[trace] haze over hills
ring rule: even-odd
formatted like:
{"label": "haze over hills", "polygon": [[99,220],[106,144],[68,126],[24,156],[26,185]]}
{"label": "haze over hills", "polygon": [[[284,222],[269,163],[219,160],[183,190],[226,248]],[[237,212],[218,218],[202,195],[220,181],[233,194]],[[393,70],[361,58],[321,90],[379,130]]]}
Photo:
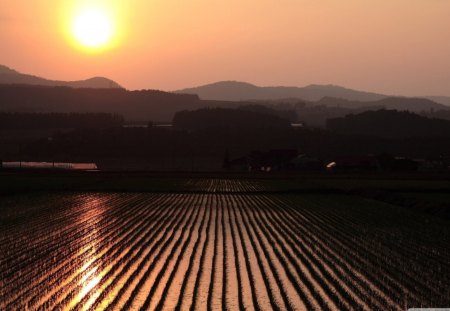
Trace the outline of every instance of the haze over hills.
{"label": "haze over hills", "polygon": [[[127,121],[134,122],[170,122],[177,111],[192,110],[209,107],[236,108],[243,105],[256,104],[279,110],[287,110],[298,117],[290,120],[294,122],[299,121],[310,126],[324,127],[327,119],[334,118],[369,110],[388,109],[406,110],[448,120],[450,107],[424,98],[390,97],[380,94],[362,92],[331,85],[311,85],[303,88],[293,87],[259,87],[248,83],[228,81],[212,84],[197,88],[187,89],[172,93],[152,90],[138,91],[130,91],[122,88],[114,81],[104,78],[95,78],[87,80],[70,82],[49,80],[34,76],[23,74],[4,66],[0,66],[0,111],[9,112],[47,113],[52,112],[92,112],[115,113],[123,115]],[[450,100],[450,98],[438,97],[442,100]]]}
{"label": "haze over hills", "polygon": [[414,112],[414,113],[433,118],[445,119],[450,120],[450,107],[432,101],[428,99],[419,98],[387,97],[383,99],[374,101],[353,101],[340,98],[325,97],[320,100],[315,102],[296,102],[294,101],[281,103],[276,101],[272,106],[287,109],[293,109],[296,113],[298,117],[298,121],[309,126],[318,127],[325,127],[328,119],[343,117],[350,114],[360,113],[366,111],[375,111],[383,109]]}
{"label": "haze over hills", "polygon": [[290,111],[287,117],[293,122],[299,121],[310,126],[324,127],[328,118],[342,117],[348,114],[370,110],[387,109],[407,110],[419,113],[428,113],[430,117],[449,118],[450,110],[448,106],[441,105],[426,99],[404,98],[387,98],[380,100],[367,102],[346,100],[326,97],[316,102],[310,102],[296,101],[292,103],[282,103],[275,101],[245,102],[239,101],[234,102],[228,101],[200,100],[196,94],[177,94],[150,90],[132,91],[116,88],[111,89],[81,88],[28,85],[0,85],[0,111],[7,112],[36,113],[93,113],[115,113],[123,115],[128,122],[170,122],[175,114],[180,111],[214,107],[231,108],[258,106],[259,110],[268,107],[282,113]]}
{"label": "haze over hills", "polygon": [[[191,94],[196,94],[203,100],[228,101],[238,102],[243,101],[266,101],[299,100],[310,102],[316,102],[320,105],[333,106],[337,106],[349,108],[362,108],[368,106],[385,106],[390,109],[409,109],[408,105],[419,106],[423,109],[427,110],[431,108],[438,109],[444,108],[434,103],[438,103],[443,105],[450,106],[450,97],[442,96],[424,96],[420,98],[414,98],[416,104],[406,101],[399,105],[389,106],[394,97],[382,94],[355,90],[333,85],[311,85],[303,87],[287,87],[283,86],[275,87],[260,87],[249,83],[236,81],[223,81],[197,87],[182,89],[172,93]],[[94,77],[89,79],[77,81],[65,81],[51,80],[36,76],[21,73],[4,65],[0,65],[0,84],[7,85],[19,84],[24,85],[55,86],[63,86],[75,88],[96,88],[100,89],[119,88],[123,88],[118,83],[110,79],[103,77]],[[429,102],[424,101],[420,103],[423,98],[429,99]],[[381,100],[389,98],[385,103]],[[396,97],[400,102],[402,97]],[[417,110],[415,107],[410,109]]]}
{"label": "haze over hills", "polygon": [[0,84],[18,84],[31,85],[54,86],[65,86],[75,88],[122,88],[119,84],[112,80],[102,77],[96,77],[84,80],[76,81],[62,81],[50,80],[43,78],[31,75],[21,73],[0,64]]}
{"label": "haze over hills", "polygon": [[442,96],[426,96],[425,98],[429,99],[435,102],[448,106],[450,106],[450,97]]}
{"label": "haze over hills", "polygon": [[[303,87],[260,87],[246,82],[230,81],[223,81],[202,86],[175,91],[178,93],[197,94],[201,99],[210,100],[240,101],[265,100],[300,99],[306,101],[319,101],[325,97],[337,99],[345,99],[350,101],[367,102],[372,102],[381,100],[392,96],[387,95],[361,91],[354,90],[334,85],[311,85]],[[423,96],[423,97],[445,105],[450,105],[450,97],[440,96]]]}
{"label": "haze over hills", "polygon": [[304,87],[260,87],[249,83],[234,81],[224,81],[197,87],[184,89],[175,92],[179,93],[198,94],[201,99],[238,101],[247,100],[275,100],[282,99],[297,98],[309,101],[317,101],[326,96],[340,98],[345,98],[350,100],[369,101],[375,101],[386,97],[385,95],[356,91],[333,85],[311,85]]}
{"label": "haze over hills", "polygon": [[379,100],[371,101],[356,101],[339,98],[329,97],[325,97],[314,103],[317,106],[321,106],[345,108],[355,109],[370,108],[381,108],[395,110],[407,110],[417,112],[436,110],[448,110],[450,107],[435,102],[429,99],[423,98],[390,97],[387,97]]}

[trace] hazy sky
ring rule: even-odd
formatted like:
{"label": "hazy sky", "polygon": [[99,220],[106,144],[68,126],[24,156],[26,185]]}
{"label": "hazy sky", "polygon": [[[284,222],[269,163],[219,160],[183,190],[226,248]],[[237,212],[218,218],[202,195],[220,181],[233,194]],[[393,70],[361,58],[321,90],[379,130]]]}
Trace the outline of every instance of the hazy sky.
{"label": "hazy sky", "polygon": [[[223,80],[240,80],[262,85],[284,85],[331,84],[396,95],[450,95],[450,0],[203,0],[13,0],[0,0],[0,63],[20,71],[52,79],[75,80],[100,75],[110,77],[129,89],[146,88],[172,90]],[[82,1],[86,5],[100,2],[114,13],[114,23],[118,32],[115,46],[100,53],[89,53],[76,47],[68,34],[68,25],[76,8]]]}

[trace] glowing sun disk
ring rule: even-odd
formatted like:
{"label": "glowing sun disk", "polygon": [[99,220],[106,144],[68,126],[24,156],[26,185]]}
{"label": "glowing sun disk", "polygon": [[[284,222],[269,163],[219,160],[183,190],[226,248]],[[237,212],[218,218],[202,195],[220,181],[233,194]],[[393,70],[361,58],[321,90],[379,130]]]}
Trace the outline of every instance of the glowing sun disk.
{"label": "glowing sun disk", "polygon": [[99,9],[88,9],[80,12],[74,19],[72,26],[72,32],[74,37],[78,43],[87,48],[101,48],[107,46],[114,34],[114,27],[111,19],[106,12]]}

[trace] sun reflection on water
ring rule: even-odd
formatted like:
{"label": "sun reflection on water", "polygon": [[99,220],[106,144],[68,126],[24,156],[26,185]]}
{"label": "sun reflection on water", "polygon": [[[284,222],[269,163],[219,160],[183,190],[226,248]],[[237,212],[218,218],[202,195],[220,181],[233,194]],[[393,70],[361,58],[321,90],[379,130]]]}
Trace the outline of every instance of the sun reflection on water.
{"label": "sun reflection on water", "polygon": [[90,197],[86,204],[90,204],[87,212],[82,214],[78,220],[82,224],[90,223],[90,231],[86,236],[88,243],[84,248],[90,248],[90,256],[88,256],[83,264],[77,271],[77,275],[81,276],[77,283],[77,287],[74,293],[74,297],[65,309],[71,310],[77,306],[81,302],[83,302],[80,309],[84,310],[88,309],[88,306],[92,304],[95,297],[93,296],[89,298],[87,302],[82,300],[88,298],[87,295],[91,296],[92,292],[100,282],[102,278],[102,274],[98,266],[98,245],[97,245],[99,236],[96,223],[103,217],[104,207],[101,198],[94,198]]}
{"label": "sun reflection on water", "polygon": [[98,284],[100,280],[100,276],[94,274],[96,273],[97,268],[95,268],[89,273],[90,275],[90,277],[86,279],[83,283],[83,288],[79,295],[81,299],[82,298],[89,292]]}

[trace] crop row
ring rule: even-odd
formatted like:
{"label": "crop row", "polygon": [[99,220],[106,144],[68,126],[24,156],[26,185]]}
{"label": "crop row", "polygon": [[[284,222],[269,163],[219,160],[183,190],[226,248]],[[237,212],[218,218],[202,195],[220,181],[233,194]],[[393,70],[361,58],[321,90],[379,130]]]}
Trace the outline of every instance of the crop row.
{"label": "crop row", "polygon": [[20,199],[3,201],[7,206],[2,212],[0,272],[0,309],[25,309],[110,310],[123,309],[156,310],[308,310],[401,309],[417,306],[442,306],[450,304],[449,280],[450,276],[450,247],[438,239],[449,232],[445,222],[427,218],[427,227],[420,227],[420,216],[401,209],[350,196],[286,195],[243,194],[244,190],[254,189],[254,185],[227,181],[213,182],[194,181],[192,187],[206,187],[209,191],[181,194],[34,194],[25,201]]}

